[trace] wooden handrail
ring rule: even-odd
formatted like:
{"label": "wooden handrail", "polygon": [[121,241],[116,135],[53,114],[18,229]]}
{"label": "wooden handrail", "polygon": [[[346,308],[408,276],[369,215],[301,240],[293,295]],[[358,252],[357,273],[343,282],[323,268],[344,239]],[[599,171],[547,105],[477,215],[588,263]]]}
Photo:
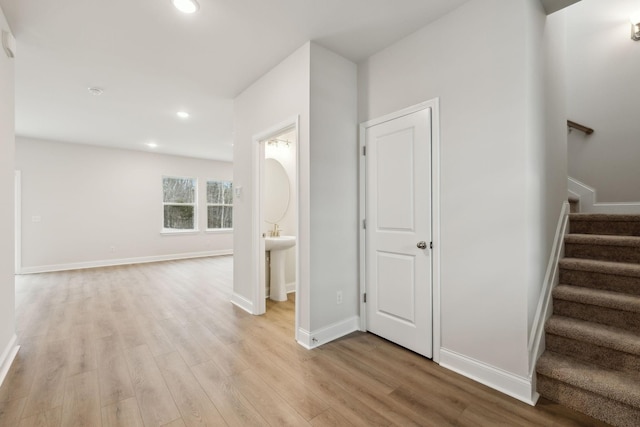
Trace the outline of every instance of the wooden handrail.
{"label": "wooden handrail", "polygon": [[577,123],[570,120],[567,120],[567,126],[571,129],[576,129],[581,131],[590,136],[593,132],[594,134],[594,129],[588,127]]}

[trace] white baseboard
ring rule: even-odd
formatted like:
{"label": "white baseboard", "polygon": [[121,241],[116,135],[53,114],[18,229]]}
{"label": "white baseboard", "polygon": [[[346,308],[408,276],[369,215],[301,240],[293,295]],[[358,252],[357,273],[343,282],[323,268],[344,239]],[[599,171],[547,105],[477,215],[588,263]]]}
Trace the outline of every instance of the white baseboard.
{"label": "white baseboard", "polygon": [[286,293],[294,293],[296,290],[296,281],[288,283],[285,285],[286,289]]}
{"label": "white baseboard", "polygon": [[312,345],[311,333],[303,328],[299,328],[296,335],[296,340],[300,345],[309,350],[313,349],[313,348],[318,345]]}
{"label": "white baseboard", "polygon": [[565,202],[562,207],[555,234],[553,245],[548,264],[533,323],[528,345],[530,370],[529,368],[529,376],[533,378],[536,364],[539,357],[544,350],[544,326],[551,314],[549,310],[551,306],[552,295],[552,291],[559,281],[559,269],[558,264],[560,260],[564,255],[564,238],[568,231],[568,221],[570,209],[569,203]]}
{"label": "white baseboard", "polygon": [[440,365],[444,367],[483,384],[530,405],[534,406],[540,396],[536,392],[532,392],[532,380],[529,378],[525,378],[467,357],[445,348],[440,348]]}
{"label": "white baseboard", "polygon": [[569,177],[568,182],[569,193],[578,197],[580,201],[580,213],[622,214],[640,214],[640,202],[598,203],[595,189],[573,178]]}
{"label": "white baseboard", "polygon": [[212,251],[196,252],[176,254],[120,259],[91,261],[75,263],[29,267],[22,267],[18,274],[27,274],[51,272],[113,266],[133,264],[147,263],[176,260],[216,256],[233,255],[233,250],[221,250],[219,251]]}
{"label": "white baseboard", "polygon": [[0,354],[0,386],[2,385],[17,354],[20,346],[16,345],[17,341],[17,336],[14,334],[2,354]]}
{"label": "white baseboard", "polygon": [[296,339],[299,344],[308,349],[312,349],[359,330],[360,321],[358,316],[352,316],[352,317],[317,330],[310,332],[299,327]]}
{"label": "white baseboard", "polygon": [[231,303],[246,311],[250,314],[254,314],[254,306],[252,302],[244,297],[234,292],[231,298]]}

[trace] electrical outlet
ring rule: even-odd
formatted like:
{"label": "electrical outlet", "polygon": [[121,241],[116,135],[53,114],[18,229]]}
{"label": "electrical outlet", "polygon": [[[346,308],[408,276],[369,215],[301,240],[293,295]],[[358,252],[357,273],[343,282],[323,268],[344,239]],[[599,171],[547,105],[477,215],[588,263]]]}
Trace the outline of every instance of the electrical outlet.
{"label": "electrical outlet", "polygon": [[342,304],[343,302],[343,296],[342,291],[337,291],[337,304]]}
{"label": "electrical outlet", "polygon": [[110,246],[109,250],[111,251],[109,252],[114,252],[116,251],[116,247],[114,246]]}

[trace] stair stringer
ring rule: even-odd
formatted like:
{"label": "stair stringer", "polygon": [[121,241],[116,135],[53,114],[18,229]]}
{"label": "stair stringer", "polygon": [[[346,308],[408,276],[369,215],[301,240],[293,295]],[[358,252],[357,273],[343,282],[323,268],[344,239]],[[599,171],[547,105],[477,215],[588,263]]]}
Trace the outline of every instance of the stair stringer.
{"label": "stair stringer", "polygon": [[617,214],[640,214],[640,202],[629,202],[609,203],[597,202],[596,191],[595,189],[569,176],[568,181],[568,194],[579,199],[580,213],[594,213]]}
{"label": "stair stringer", "polygon": [[544,327],[551,314],[552,291],[559,284],[559,262],[564,256],[564,241],[569,229],[569,218],[570,206],[568,202],[564,202],[561,211],[557,225],[553,246],[549,259],[544,280],[531,330],[529,336],[528,346],[529,360],[529,378],[531,379],[532,389],[531,393],[532,399],[535,402],[539,396],[537,392],[535,371],[537,362],[539,358],[545,350],[545,344],[544,340],[545,332]]}

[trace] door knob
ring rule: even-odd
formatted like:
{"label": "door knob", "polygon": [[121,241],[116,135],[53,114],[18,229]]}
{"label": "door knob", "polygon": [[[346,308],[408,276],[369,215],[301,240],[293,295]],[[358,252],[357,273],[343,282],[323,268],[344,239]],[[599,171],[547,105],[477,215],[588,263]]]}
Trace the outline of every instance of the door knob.
{"label": "door knob", "polygon": [[421,241],[417,243],[417,247],[420,249],[426,249],[427,247],[427,243],[425,241]]}

